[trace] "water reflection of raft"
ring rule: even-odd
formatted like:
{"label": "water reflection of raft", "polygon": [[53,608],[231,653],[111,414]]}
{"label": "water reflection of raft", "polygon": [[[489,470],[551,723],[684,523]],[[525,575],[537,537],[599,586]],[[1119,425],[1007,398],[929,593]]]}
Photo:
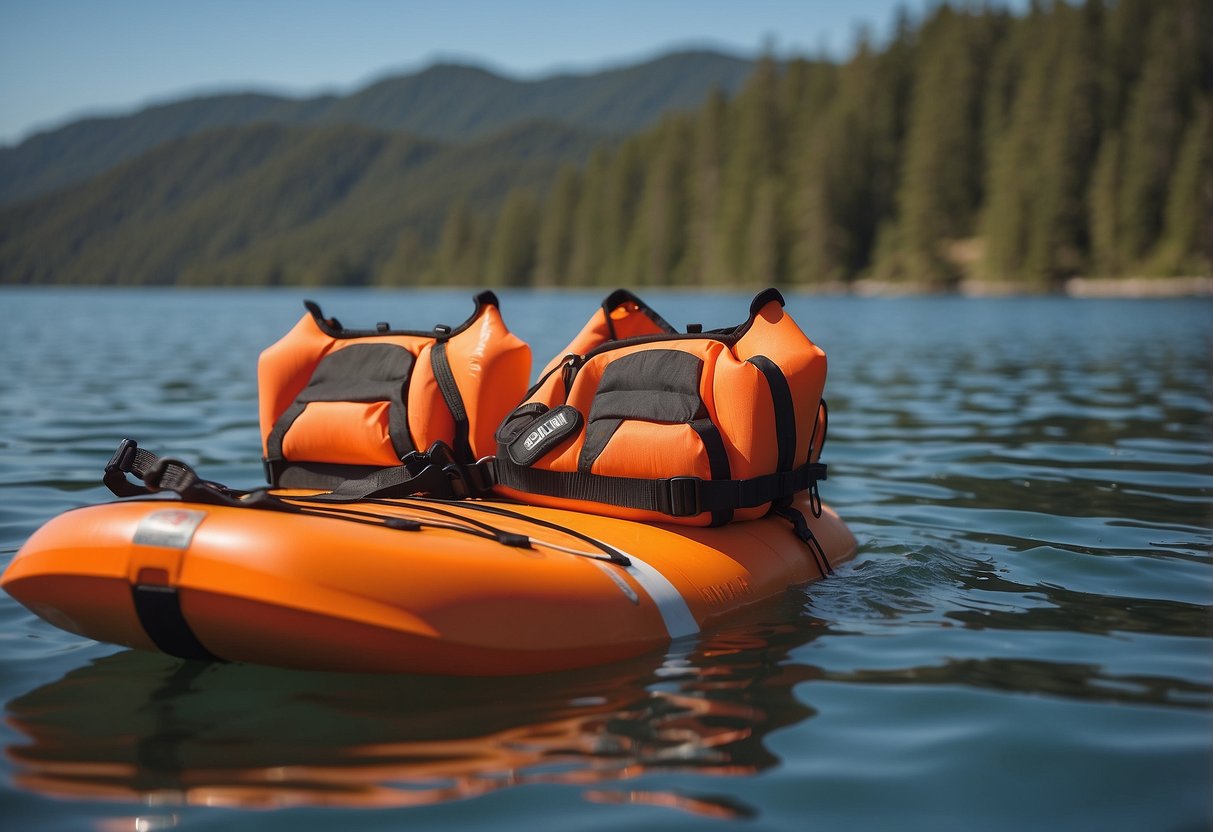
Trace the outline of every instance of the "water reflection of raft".
{"label": "water reflection of raft", "polygon": [[59,799],[139,801],[143,817],[189,805],[253,808],[314,806],[380,808],[424,805],[473,797],[518,786],[561,784],[584,787],[587,800],[655,802],[717,817],[738,816],[734,801],[662,791],[659,783],[624,784],[652,773],[694,771],[697,776],[745,776],[776,766],[780,760],[767,745],[768,734],[810,718],[814,713],[792,691],[819,672],[788,657],[820,630],[786,623],[769,626],[748,624],[716,630],[688,650],[564,673],[496,679],[489,696],[481,679],[407,675],[351,676],[331,673],[285,673],[249,665],[167,661],[153,654],[126,650],[100,659],[6,703],[6,720],[14,741],[5,749],[13,782],[24,790]]}
{"label": "water reflection of raft", "polygon": [[833,566],[853,556],[856,540],[836,514],[826,507],[818,519],[802,506],[821,551],[800,541],[786,520],[775,517],[713,528],[652,524],[509,503],[404,499],[317,509],[306,515],[159,500],[135,500],[76,509],[51,520],[24,545],[0,580],[0,586],[39,616],[67,630],[93,639],[191,658],[212,658],[309,669],[477,675],[531,673],[593,665],[635,657],[728,620],[744,608],[822,576],[822,555]]}

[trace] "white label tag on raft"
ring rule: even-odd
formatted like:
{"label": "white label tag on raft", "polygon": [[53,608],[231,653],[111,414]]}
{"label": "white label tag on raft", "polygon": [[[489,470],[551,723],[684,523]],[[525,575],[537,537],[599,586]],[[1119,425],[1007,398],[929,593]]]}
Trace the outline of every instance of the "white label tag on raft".
{"label": "white label tag on raft", "polygon": [[187,549],[195,532],[208,512],[189,509],[167,509],[155,511],[143,518],[136,529],[133,539],[133,544],[166,548]]}

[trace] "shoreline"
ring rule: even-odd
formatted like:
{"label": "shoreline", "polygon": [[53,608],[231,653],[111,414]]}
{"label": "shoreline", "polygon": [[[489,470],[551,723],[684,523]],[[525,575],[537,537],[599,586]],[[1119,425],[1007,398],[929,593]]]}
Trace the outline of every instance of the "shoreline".
{"label": "shoreline", "polygon": [[893,282],[861,279],[850,285],[834,285],[804,288],[807,293],[864,297],[890,297],[948,295],[977,298],[1060,296],[1082,299],[1131,299],[1213,297],[1213,276],[1185,276],[1181,277],[1129,277],[1117,278],[1075,277],[1067,279],[1059,288],[1039,288],[1013,282],[972,280],[962,280],[954,289],[942,289],[928,282]]}
{"label": "shoreline", "polygon": [[1082,298],[1160,298],[1205,297],[1213,296],[1213,277],[1182,277],[1145,278],[1141,277],[1119,278],[1087,278],[1077,277],[1067,280],[1064,287],[1066,296]]}
{"label": "shoreline", "polygon": [[[851,283],[833,282],[805,285],[786,285],[777,287],[787,295],[835,297],[884,298],[942,296],[974,298],[1065,297],[1081,299],[1152,299],[1213,297],[1213,276],[1190,276],[1186,277],[1136,277],[1114,278],[1075,277],[1054,288],[1039,288],[1012,282],[964,280],[951,289],[924,281],[887,281],[861,279]],[[289,291],[312,292],[342,290],[389,292],[406,290],[422,292],[485,288],[476,284],[420,285],[409,286],[328,284],[307,286],[299,285],[168,284],[149,286],[102,284],[21,284],[0,282],[0,291],[58,291],[76,289],[88,291]],[[712,294],[742,294],[760,291],[771,284],[738,283],[726,286],[663,286],[654,284],[635,287],[644,292]],[[596,293],[609,288],[593,286],[533,286],[529,287],[492,287],[500,291],[524,290],[539,293]]]}

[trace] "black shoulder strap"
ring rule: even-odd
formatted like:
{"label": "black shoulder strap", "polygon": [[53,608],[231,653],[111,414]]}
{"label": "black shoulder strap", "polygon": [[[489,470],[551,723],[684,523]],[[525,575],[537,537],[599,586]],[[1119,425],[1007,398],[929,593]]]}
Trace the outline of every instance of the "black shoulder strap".
{"label": "black shoulder strap", "polygon": [[474,461],[474,456],[469,443],[469,421],[465,405],[447,355],[447,342],[443,340],[434,344],[431,350],[431,365],[433,374],[444,400],[454,420],[455,432],[453,439],[453,448],[458,460],[469,463]]}

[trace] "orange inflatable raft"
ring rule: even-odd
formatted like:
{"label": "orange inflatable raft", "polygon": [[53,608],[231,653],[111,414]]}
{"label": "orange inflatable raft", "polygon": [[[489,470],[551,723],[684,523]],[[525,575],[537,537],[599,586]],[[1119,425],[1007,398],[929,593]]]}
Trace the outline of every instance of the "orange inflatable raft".
{"label": "orange inflatable raft", "polygon": [[337,506],[309,503],[306,494],[294,494],[300,514],[158,499],[139,499],[75,509],[48,521],[20,550],[0,580],[3,589],[43,619],[87,638],[191,658],[229,660],[317,670],[479,675],[521,674],[583,667],[635,657],[724,622],[746,608],[815,579],[855,554],[855,538],[829,507],[813,518],[805,494],[800,505],[821,548],[802,543],[785,519],[774,517],[710,528],[640,522],[557,509],[482,500],[392,499]]}

